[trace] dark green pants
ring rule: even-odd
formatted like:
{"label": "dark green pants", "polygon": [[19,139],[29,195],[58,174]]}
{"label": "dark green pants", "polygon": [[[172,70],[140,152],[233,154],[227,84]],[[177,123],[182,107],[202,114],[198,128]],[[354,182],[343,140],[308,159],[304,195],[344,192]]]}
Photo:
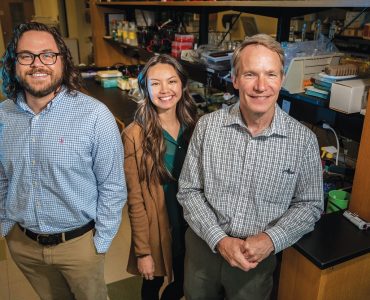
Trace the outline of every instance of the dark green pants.
{"label": "dark green pants", "polygon": [[273,273],[276,264],[276,260],[274,254],[263,261],[254,269],[247,272],[235,267],[231,267],[225,259],[219,254],[213,253],[207,244],[200,238],[189,228],[185,234],[186,245],[185,270],[184,292],[187,300],[222,300],[226,299],[231,300],[268,300],[273,286]]}

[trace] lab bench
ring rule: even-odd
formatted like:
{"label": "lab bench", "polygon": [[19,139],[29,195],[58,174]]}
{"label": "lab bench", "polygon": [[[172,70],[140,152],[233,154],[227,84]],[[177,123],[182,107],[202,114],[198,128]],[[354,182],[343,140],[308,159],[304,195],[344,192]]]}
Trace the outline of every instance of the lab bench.
{"label": "lab bench", "polygon": [[370,231],[360,230],[343,216],[341,211],[329,214],[323,215],[321,219],[317,222],[314,231],[303,236],[294,246],[284,250],[280,274],[278,299],[285,300],[296,299],[305,300],[322,299],[328,300],[333,299],[337,300],[342,299],[350,300],[361,299],[368,299],[370,292]]}

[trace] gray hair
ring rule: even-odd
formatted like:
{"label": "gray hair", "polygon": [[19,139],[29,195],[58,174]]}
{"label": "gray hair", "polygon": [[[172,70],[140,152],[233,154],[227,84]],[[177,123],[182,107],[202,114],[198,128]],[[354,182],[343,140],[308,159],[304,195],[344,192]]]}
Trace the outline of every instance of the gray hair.
{"label": "gray hair", "polygon": [[278,42],[270,36],[266,34],[257,34],[252,36],[245,39],[241,45],[236,48],[233,54],[231,63],[232,65],[232,76],[237,76],[238,74],[241,51],[245,48],[250,45],[261,45],[272,51],[277,53],[279,55],[280,61],[282,65],[281,72],[282,76],[284,72],[284,52],[279,42]]}

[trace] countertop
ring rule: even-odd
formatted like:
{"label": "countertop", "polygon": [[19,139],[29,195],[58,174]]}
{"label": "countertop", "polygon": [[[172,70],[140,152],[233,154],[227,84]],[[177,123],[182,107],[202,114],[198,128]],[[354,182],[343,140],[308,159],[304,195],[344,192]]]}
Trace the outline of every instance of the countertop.
{"label": "countertop", "polygon": [[320,269],[325,269],[359,256],[366,254],[370,252],[370,230],[366,231],[360,230],[343,216],[341,212],[337,212],[324,215],[316,224],[314,231],[304,236],[293,246]]}
{"label": "countertop", "polygon": [[110,110],[113,114],[115,116],[125,123],[126,126],[132,122],[134,117],[135,112],[137,107],[137,103],[130,99],[127,92],[122,90],[118,88],[104,88],[98,83],[93,79],[85,79],[83,82],[86,93],[100,101],[104,103]]}

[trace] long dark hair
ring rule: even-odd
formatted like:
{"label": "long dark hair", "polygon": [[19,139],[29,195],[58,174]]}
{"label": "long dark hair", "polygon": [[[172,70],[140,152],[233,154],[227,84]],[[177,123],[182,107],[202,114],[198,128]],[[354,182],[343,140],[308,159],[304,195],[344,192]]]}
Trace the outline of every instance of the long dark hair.
{"label": "long dark hair", "polygon": [[[164,164],[164,157],[166,149],[165,142],[163,137],[161,124],[159,118],[155,105],[151,101],[148,88],[148,81],[147,76],[150,68],[159,63],[171,65],[176,71],[182,83],[182,95],[176,107],[176,115],[181,125],[185,127],[184,137],[189,141],[197,120],[197,108],[189,92],[188,85],[188,77],[183,67],[177,60],[170,56],[165,54],[161,54],[153,57],[148,61],[139,75],[138,80],[139,89],[143,97],[139,105],[135,116],[135,120],[142,128],[143,139],[142,146],[143,153],[139,168],[139,177],[140,181],[146,180],[149,183],[154,174],[154,180],[158,179],[162,183],[172,178]],[[149,157],[153,160],[153,165],[151,170],[147,170],[147,166],[146,162]]]}
{"label": "long dark hair", "polygon": [[16,51],[19,40],[23,34],[28,31],[41,31],[50,33],[54,38],[63,61],[63,75],[62,84],[64,84],[70,94],[74,94],[76,90],[81,89],[81,78],[77,69],[74,65],[72,60],[72,56],[70,52],[58,30],[54,27],[49,27],[44,24],[36,22],[28,22],[30,23],[19,24],[14,30],[12,39],[9,43],[5,52],[2,58],[2,66],[1,70],[3,82],[2,87],[3,93],[9,98],[15,101],[17,94],[24,89],[22,89],[16,77],[15,68],[16,70]]}

